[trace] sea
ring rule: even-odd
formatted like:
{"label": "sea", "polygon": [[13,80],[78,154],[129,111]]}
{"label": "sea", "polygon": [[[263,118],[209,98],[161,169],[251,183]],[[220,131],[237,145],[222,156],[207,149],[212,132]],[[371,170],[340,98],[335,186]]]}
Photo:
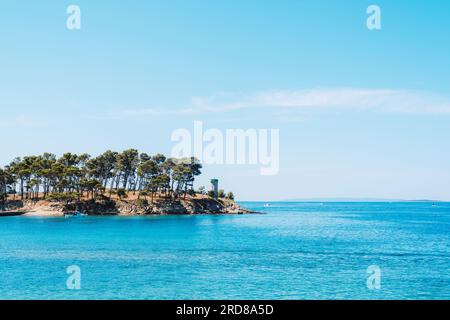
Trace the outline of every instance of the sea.
{"label": "sea", "polygon": [[0,299],[277,299],[450,299],[450,203],[436,202],[351,202],[240,202],[245,207],[263,214],[121,217],[115,216],[33,217],[17,216],[0,218]]}

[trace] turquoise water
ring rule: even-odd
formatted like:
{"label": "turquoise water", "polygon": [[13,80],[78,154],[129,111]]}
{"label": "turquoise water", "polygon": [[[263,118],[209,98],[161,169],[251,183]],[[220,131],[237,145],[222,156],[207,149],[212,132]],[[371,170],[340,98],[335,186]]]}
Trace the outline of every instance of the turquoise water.
{"label": "turquoise water", "polygon": [[[389,299],[450,299],[450,203],[410,203],[272,203],[272,207],[265,208],[262,203],[243,203],[246,207],[267,213],[262,215],[214,216],[115,217],[32,218],[28,217],[0,217],[0,299],[128,299]],[[77,264],[81,270],[81,290],[68,290],[66,267]],[[366,270],[371,264],[381,268],[381,289],[369,290],[366,284],[367,276]]]}

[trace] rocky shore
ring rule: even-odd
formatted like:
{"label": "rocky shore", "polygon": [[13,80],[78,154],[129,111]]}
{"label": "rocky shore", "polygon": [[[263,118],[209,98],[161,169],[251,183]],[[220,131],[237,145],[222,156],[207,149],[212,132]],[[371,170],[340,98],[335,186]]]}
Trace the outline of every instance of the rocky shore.
{"label": "rocky shore", "polygon": [[120,200],[116,199],[112,200],[84,200],[68,203],[41,200],[37,201],[27,200],[23,201],[17,200],[10,200],[3,204],[0,204],[0,216],[22,215],[39,216],[60,216],[80,213],[90,215],[116,215],[123,216],[146,215],[183,215],[206,214],[243,214],[254,213],[251,211],[243,208],[230,199],[215,199],[207,197],[190,197],[186,199],[156,199],[153,204],[148,201],[136,200]]}

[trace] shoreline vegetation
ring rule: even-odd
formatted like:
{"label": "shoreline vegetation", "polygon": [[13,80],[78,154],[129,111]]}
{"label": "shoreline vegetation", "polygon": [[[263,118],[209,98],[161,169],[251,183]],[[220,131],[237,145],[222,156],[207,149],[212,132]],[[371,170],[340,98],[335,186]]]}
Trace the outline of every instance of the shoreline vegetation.
{"label": "shoreline vegetation", "polygon": [[205,187],[194,189],[195,178],[201,174],[202,165],[195,157],[182,159],[168,158],[160,153],[153,156],[132,149],[121,152],[107,151],[96,157],[85,154],[78,155],[67,152],[59,158],[49,152],[39,156],[29,156],[14,159],[10,164],[0,169],[0,216],[24,215],[55,216],[80,214],[95,215],[152,215],[175,214],[238,214],[253,213],[235,204],[233,192],[226,193],[222,190],[206,191]]}

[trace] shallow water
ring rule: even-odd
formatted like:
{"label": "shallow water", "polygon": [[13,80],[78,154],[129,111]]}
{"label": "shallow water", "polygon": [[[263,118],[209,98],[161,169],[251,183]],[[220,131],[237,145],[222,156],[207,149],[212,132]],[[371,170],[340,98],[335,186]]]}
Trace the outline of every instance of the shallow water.
{"label": "shallow water", "polygon": [[[410,203],[272,203],[272,207],[264,207],[263,203],[247,202],[242,205],[268,214],[262,215],[132,217],[82,217],[60,218],[0,217],[0,299],[293,299],[450,299],[450,203]],[[66,268],[71,265],[79,266],[81,270],[81,290],[69,290],[66,286],[67,277]],[[367,286],[367,268],[373,264],[381,269],[381,289],[369,290]]]}

